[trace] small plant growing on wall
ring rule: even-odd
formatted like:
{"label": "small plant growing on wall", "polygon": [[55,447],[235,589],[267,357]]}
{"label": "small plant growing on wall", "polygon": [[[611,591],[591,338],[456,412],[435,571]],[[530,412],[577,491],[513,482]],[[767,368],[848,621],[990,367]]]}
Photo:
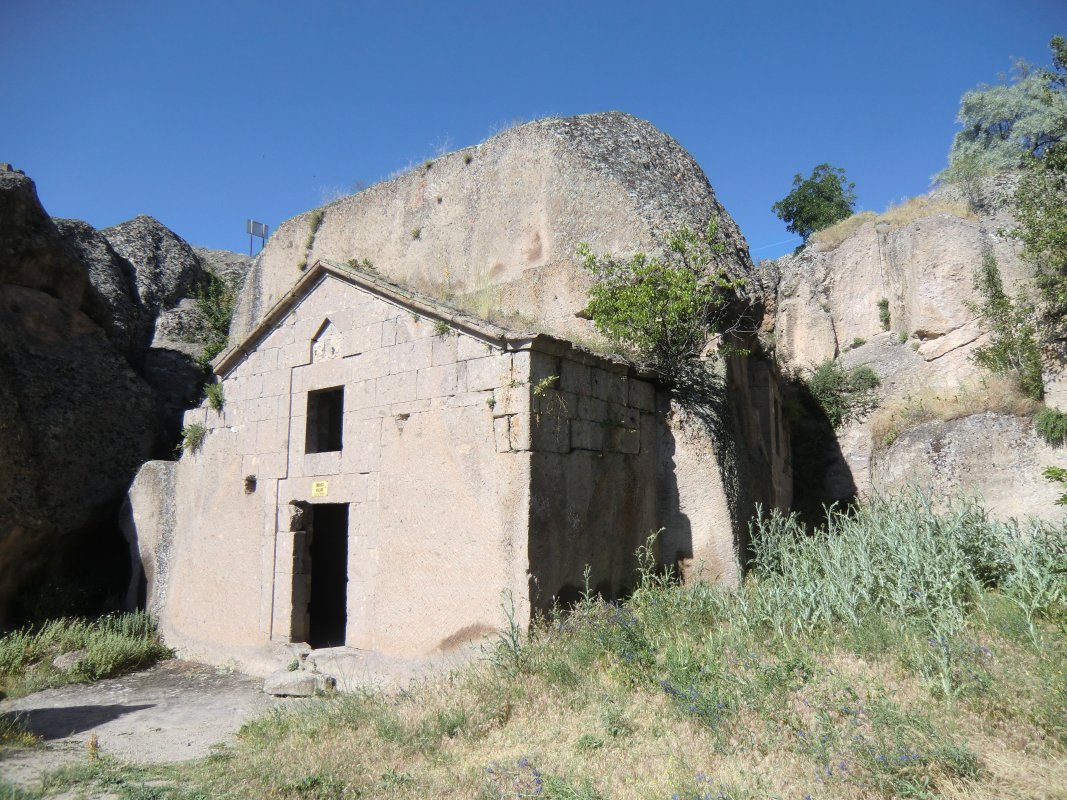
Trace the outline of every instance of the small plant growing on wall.
{"label": "small plant growing on wall", "polygon": [[413,240],[420,240],[421,236],[422,229],[420,227],[416,227],[411,230],[411,236]]}
{"label": "small plant growing on wall", "polygon": [[223,387],[221,383],[210,383],[205,385],[205,394],[209,407],[216,412],[221,412],[224,405],[224,398]]}
{"label": "small plant growing on wall", "polygon": [[305,243],[305,256],[297,265],[301,272],[307,268],[307,256],[310,255],[318,230],[322,223],[324,215],[322,209],[315,209],[311,214],[309,218],[309,231]]}
{"label": "small plant growing on wall", "polygon": [[1034,427],[1038,434],[1049,444],[1055,446],[1067,445],[1067,414],[1046,406],[1039,410],[1034,417]]}
{"label": "small plant growing on wall", "polygon": [[1048,480],[1058,484],[1065,490],[1056,501],[1056,505],[1062,505],[1067,506],[1067,469],[1053,466],[1050,466],[1045,468],[1042,474]]}
{"label": "small plant growing on wall", "polygon": [[360,258],[351,258],[346,262],[349,267],[371,272],[377,272],[377,271],[372,261],[368,258],[358,259]]}
{"label": "small plant growing on wall", "polygon": [[433,324],[434,336],[447,336],[451,334],[452,330],[449,324],[443,320],[435,320]]}
{"label": "small plant growing on wall", "polygon": [[559,375],[550,375],[541,379],[532,385],[533,393],[536,397],[543,397],[553,387],[560,377]]}
{"label": "small plant growing on wall", "polygon": [[236,300],[236,293],[232,285],[219,276],[209,272],[207,284],[194,296],[198,311],[202,314],[207,324],[203,336],[204,352],[196,360],[203,370],[210,370],[210,361],[225,349],[228,343],[229,329]]}
{"label": "small plant growing on wall", "polygon": [[1036,323],[1036,312],[1033,302],[1021,291],[1014,300],[1005,292],[995,257],[987,251],[975,276],[975,287],[982,299],[979,303],[969,304],[969,308],[976,314],[982,326],[990,335],[988,343],[976,349],[972,357],[976,364],[996,374],[1010,375],[1024,394],[1038,401],[1043,397],[1042,359]]}
{"label": "small plant growing on wall", "polygon": [[889,301],[887,298],[883,298],[878,301],[877,305],[879,314],[879,320],[883,330],[887,332],[890,328],[891,319],[889,307]]}
{"label": "small plant growing on wall", "polygon": [[183,428],[181,434],[182,437],[180,447],[183,453],[188,452],[195,452],[200,449],[207,435],[207,430],[204,425],[197,423],[192,423]]}

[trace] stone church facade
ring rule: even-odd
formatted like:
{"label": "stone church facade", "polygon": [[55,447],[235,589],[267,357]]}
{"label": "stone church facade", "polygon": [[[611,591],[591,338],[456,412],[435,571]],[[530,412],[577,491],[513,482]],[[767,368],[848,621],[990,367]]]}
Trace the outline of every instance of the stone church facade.
{"label": "stone church facade", "polygon": [[413,655],[447,651],[500,629],[506,607],[523,626],[535,613],[577,599],[589,570],[591,588],[606,597],[624,596],[633,585],[636,548],[661,527],[660,556],[691,574],[734,581],[737,575],[736,541],[714,454],[706,433],[685,422],[650,375],[552,336],[512,332],[458,312],[367,271],[321,260],[312,266],[242,342],[216,359],[224,406],[188,411],[186,424],[203,428],[202,442],[176,462],[149,462],[131,489],[126,529],[145,571],[144,601],[159,617],[166,640],[184,654],[218,662],[234,659],[253,672],[271,668],[288,643]]}

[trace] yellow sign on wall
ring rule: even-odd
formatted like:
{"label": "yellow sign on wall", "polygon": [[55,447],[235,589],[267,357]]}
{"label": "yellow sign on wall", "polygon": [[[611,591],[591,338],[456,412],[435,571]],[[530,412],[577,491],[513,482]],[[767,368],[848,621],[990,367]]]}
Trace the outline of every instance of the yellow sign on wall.
{"label": "yellow sign on wall", "polygon": [[314,481],[312,484],[312,497],[324,497],[328,496],[328,481]]}

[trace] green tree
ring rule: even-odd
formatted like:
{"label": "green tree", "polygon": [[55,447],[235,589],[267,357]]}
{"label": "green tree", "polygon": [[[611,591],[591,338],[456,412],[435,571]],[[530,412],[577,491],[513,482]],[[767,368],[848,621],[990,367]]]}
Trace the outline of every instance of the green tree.
{"label": "green tree", "polygon": [[815,167],[810,177],[805,180],[800,174],[796,174],[793,181],[793,190],[783,199],[773,204],[772,211],[787,224],[787,230],[801,236],[806,242],[810,235],[852,215],[856,200],[855,184],[848,182],[843,169],[824,163]]}
{"label": "green tree", "polygon": [[811,396],[823,410],[832,428],[836,430],[850,421],[865,418],[878,404],[875,390],[880,384],[880,380],[870,367],[862,366],[847,370],[835,361],[829,360],[818,366],[806,378],[798,375],[793,379],[803,381]]}
{"label": "green tree", "polygon": [[1041,399],[1043,395],[1042,360],[1035,321],[1035,307],[1022,291],[1014,300],[1005,292],[995,257],[987,252],[975,276],[975,288],[983,301],[972,306],[983,328],[990,333],[989,343],[976,349],[973,356],[975,363],[995,373],[1012,375],[1021,391],[1035,399]]}
{"label": "green tree", "polygon": [[1019,224],[1017,234],[1024,244],[1023,256],[1034,266],[1035,284],[1040,294],[1042,331],[1046,339],[1067,339],[1067,140],[1056,143],[1049,148],[1044,158],[1031,160],[1021,179],[1015,195],[1015,214]]}
{"label": "green tree", "polygon": [[627,262],[609,255],[596,256],[584,242],[578,249],[579,258],[596,279],[590,290],[587,311],[598,330],[614,344],[644,359],[667,379],[677,378],[685,364],[698,356],[713,333],[725,331],[729,326],[729,307],[736,292],[745,282],[739,278],[731,278],[719,258],[725,247],[718,237],[714,219],[702,237],[686,227],[667,238],[665,252],[657,255],[636,254]]}
{"label": "green tree", "polygon": [[949,166],[936,177],[941,182],[971,184],[982,176],[1020,168],[1030,159],[1043,157],[1052,146],[1067,137],[1067,44],[1058,35],[1049,42],[1053,53],[1054,69],[1035,69],[1020,61],[1010,83],[992,86],[984,85],[964,93],[957,119],[964,127],[955,135],[949,155]]}

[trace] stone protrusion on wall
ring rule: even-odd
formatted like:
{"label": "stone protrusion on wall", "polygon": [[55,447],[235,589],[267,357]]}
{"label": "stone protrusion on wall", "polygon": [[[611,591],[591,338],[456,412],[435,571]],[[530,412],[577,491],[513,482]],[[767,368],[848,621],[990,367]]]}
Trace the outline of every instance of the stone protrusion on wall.
{"label": "stone protrusion on wall", "polygon": [[512,418],[508,416],[494,417],[494,437],[497,453],[504,453],[509,452],[513,449],[510,430],[511,420]]}
{"label": "stone protrusion on wall", "polygon": [[127,608],[135,608],[142,604],[148,611],[158,614],[166,602],[171,547],[177,524],[175,498],[175,461],[149,461],[144,464],[135,476],[120,514],[120,528],[130,548],[132,563],[143,565],[143,577],[138,570],[134,570],[125,600]]}

